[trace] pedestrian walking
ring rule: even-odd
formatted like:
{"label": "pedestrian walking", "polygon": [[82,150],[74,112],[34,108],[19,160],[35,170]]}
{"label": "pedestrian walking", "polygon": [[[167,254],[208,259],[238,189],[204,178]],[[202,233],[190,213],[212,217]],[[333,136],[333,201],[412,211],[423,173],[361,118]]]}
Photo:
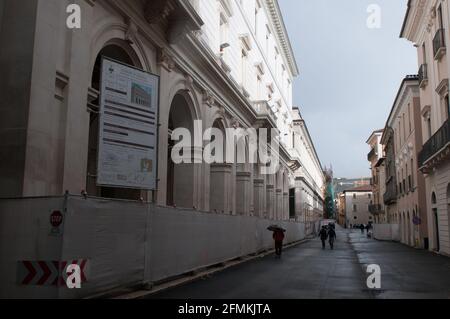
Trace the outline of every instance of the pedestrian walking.
{"label": "pedestrian walking", "polygon": [[282,229],[276,229],[273,234],[273,238],[275,242],[275,252],[277,257],[281,258],[283,245],[283,241],[285,237],[284,232]]}
{"label": "pedestrian walking", "polygon": [[360,227],[361,233],[364,234],[365,227],[364,224],[361,224]]}
{"label": "pedestrian walking", "polygon": [[322,249],[325,249],[326,247],[326,241],[328,236],[328,232],[327,231],[326,226],[322,226],[322,228],[320,232],[319,231],[319,236],[322,242]]}
{"label": "pedestrian walking", "polygon": [[331,227],[328,232],[329,244],[332,251],[334,248],[334,243],[336,239],[336,233],[333,227]]}

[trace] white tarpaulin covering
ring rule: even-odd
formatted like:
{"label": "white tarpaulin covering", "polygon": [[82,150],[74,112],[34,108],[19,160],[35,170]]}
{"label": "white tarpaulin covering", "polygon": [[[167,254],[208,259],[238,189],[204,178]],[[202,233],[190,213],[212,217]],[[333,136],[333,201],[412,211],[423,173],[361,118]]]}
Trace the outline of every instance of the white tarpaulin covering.
{"label": "white tarpaulin covering", "polygon": [[[40,199],[4,200],[0,201],[0,246],[0,298],[18,297],[23,298],[75,298],[86,297],[113,289],[155,282],[202,268],[272,248],[273,244],[272,233],[266,229],[274,222],[254,217],[203,213],[178,209],[157,207],[146,203],[75,197],[69,196],[67,202],[67,211],[64,217],[63,229],[60,236],[51,235],[52,227],[49,222],[50,211],[56,208],[62,209],[65,198],[51,199]],[[65,287],[18,286],[16,279],[17,262],[21,260],[84,260],[90,260],[87,275],[87,282],[83,283],[82,288],[70,290]],[[279,225],[286,229],[286,243],[296,242],[305,238],[305,224],[293,222],[280,222]]]}
{"label": "white tarpaulin covering", "polygon": [[32,199],[22,199],[0,200],[0,298],[58,298],[57,291],[54,287],[44,286],[24,286],[18,284],[17,264],[21,261],[61,260],[62,237],[52,233],[52,227],[49,221],[52,210],[62,210],[64,198],[34,198]]}
{"label": "white tarpaulin covering", "polygon": [[378,240],[389,241],[400,241],[399,230],[399,225],[397,224],[374,224],[373,227],[374,238]]}

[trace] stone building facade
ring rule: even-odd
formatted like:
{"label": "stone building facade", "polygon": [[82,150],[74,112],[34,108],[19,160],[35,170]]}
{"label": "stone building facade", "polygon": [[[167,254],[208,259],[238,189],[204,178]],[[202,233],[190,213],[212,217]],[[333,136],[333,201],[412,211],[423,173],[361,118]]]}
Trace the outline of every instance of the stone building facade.
{"label": "stone building facade", "polygon": [[384,130],[378,130],[373,132],[369,138],[366,143],[370,146],[370,151],[368,154],[368,160],[371,166],[371,184],[373,192],[373,201],[369,208],[370,213],[374,216],[374,223],[386,223],[387,221],[383,199],[383,197],[385,190],[385,185],[386,179],[384,161],[385,160],[383,147],[381,143],[381,138]]}
{"label": "stone building facade", "polygon": [[425,195],[425,181],[417,166],[419,152],[422,148],[422,125],[420,113],[420,105],[419,84],[417,76],[407,76],[402,82],[387,122],[382,142],[386,148],[385,152],[389,153],[389,169],[385,171],[389,178],[386,187],[390,189],[385,195],[385,203],[388,207],[389,220],[393,223],[399,225],[401,241],[408,245],[422,248],[428,245],[427,218],[427,209]]}
{"label": "stone building facade", "polygon": [[440,0],[410,0],[400,36],[414,43],[418,53],[420,98],[420,111],[422,126],[422,149],[418,157],[418,167],[425,178],[429,243],[430,249],[443,254],[450,255],[450,126],[449,117],[450,113],[449,90],[450,58],[447,47],[450,42],[450,7],[448,1]]}
{"label": "stone building facade", "polygon": [[356,225],[366,225],[374,221],[373,217],[369,211],[369,207],[373,201],[373,195],[372,188],[369,184],[369,186],[362,186],[346,190],[343,193],[344,198],[346,226],[348,228],[352,228]]}
{"label": "stone building facade", "polygon": [[[201,211],[254,216],[280,220],[317,218],[323,210],[323,174],[319,159],[299,110],[292,107],[292,85],[299,72],[277,0],[240,1],[236,0],[186,0],[153,1],[79,0],[70,2],[81,6],[81,29],[68,29],[66,25],[68,1],[52,0],[33,0],[25,1],[6,0],[0,2],[0,41],[4,44],[0,53],[0,94],[2,98],[0,110],[0,197],[24,197],[60,195],[67,191],[76,195],[85,190],[89,196],[152,201],[162,206],[177,206]],[[158,162],[158,188],[153,191],[100,187],[96,185],[99,118],[100,63],[102,55],[160,76]],[[201,121],[203,128],[276,128],[279,132],[279,153],[280,169],[274,175],[260,175],[260,164],[174,164],[170,157],[173,144],[170,133],[177,128],[187,128],[194,137],[194,120]],[[192,146],[191,155],[193,159],[201,158],[204,146]]]}

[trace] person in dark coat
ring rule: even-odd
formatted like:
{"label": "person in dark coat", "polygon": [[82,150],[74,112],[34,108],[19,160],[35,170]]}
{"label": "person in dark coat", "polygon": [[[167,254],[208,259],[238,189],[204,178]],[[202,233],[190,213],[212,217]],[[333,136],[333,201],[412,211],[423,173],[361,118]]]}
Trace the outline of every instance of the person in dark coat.
{"label": "person in dark coat", "polygon": [[361,224],[360,227],[361,233],[364,234],[365,227],[364,224]]}
{"label": "person in dark coat", "polygon": [[328,232],[329,244],[331,249],[333,250],[334,248],[334,243],[336,239],[336,233],[333,227],[331,227]]}
{"label": "person in dark coat", "polygon": [[322,248],[325,249],[326,247],[326,241],[328,236],[328,232],[327,231],[326,226],[322,226],[322,228],[320,232],[319,231],[319,236],[322,242]]}
{"label": "person in dark coat", "polygon": [[282,229],[277,229],[279,230],[275,230],[273,234],[273,238],[275,242],[275,250],[276,256],[281,257],[282,253],[283,243],[283,241],[285,237],[284,232]]}

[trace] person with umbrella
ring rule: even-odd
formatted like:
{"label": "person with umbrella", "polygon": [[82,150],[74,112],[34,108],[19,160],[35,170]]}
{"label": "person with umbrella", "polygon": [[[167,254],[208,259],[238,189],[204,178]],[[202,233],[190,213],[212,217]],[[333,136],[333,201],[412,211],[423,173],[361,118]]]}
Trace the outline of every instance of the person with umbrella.
{"label": "person with umbrella", "polygon": [[273,238],[275,242],[275,252],[277,257],[281,259],[283,245],[283,241],[285,237],[285,231],[283,228],[276,226],[270,226],[268,229],[268,230],[273,231]]}

